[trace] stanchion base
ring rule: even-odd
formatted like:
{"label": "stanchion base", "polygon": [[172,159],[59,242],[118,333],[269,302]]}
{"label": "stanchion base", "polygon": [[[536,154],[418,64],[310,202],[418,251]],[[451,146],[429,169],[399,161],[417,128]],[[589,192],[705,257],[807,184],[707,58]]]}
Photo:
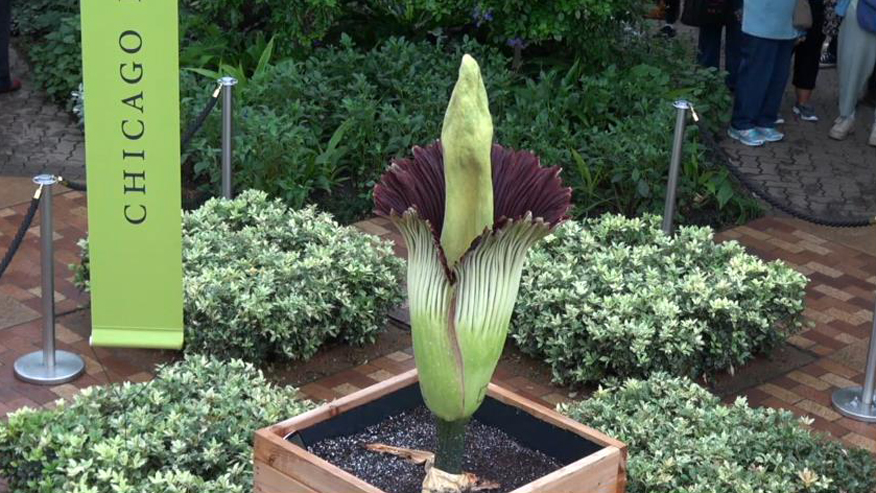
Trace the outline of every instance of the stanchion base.
{"label": "stanchion base", "polygon": [[43,362],[43,351],[29,353],[17,359],[14,364],[14,375],[25,382],[42,385],[56,385],[72,381],[79,377],[85,370],[84,360],[78,355],[65,351],[55,350],[55,366],[50,369]]}
{"label": "stanchion base", "polygon": [[876,423],[876,403],[871,402],[866,404],[862,402],[861,398],[863,391],[862,387],[852,387],[835,391],[832,396],[834,406],[840,414],[859,421]]}

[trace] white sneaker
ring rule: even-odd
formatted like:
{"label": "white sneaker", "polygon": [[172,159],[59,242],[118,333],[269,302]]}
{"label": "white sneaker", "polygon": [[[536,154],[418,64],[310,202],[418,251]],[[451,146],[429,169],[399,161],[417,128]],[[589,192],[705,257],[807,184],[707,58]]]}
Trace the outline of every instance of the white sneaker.
{"label": "white sneaker", "polygon": [[836,140],[843,140],[853,133],[854,133],[854,127],[855,121],[854,117],[844,117],[840,116],[835,120],[834,124],[829,133],[829,137]]}
{"label": "white sneaker", "polygon": [[869,145],[872,146],[876,147],[876,123],[874,123],[871,132],[868,142]]}

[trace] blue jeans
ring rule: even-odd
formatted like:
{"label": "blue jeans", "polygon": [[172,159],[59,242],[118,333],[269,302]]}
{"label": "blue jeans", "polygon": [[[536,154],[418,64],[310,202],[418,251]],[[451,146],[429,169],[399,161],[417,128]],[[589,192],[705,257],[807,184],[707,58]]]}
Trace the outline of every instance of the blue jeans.
{"label": "blue jeans", "polygon": [[762,38],[743,33],[740,65],[731,124],[735,129],[746,130],[756,127],[774,128],[777,119],[786,85],[788,81],[795,40],[778,40]]}
{"label": "blue jeans", "polygon": [[724,34],[725,71],[729,72],[725,80],[727,87],[734,91],[737,84],[738,73],[741,57],[741,49],[742,35],[740,22],[735,19],[724,24],[707,25],[699,27],[697,62],[702,66],[720,69],[722,34]]}
{"label": "blue jeans", "polygon": [[0,0],[0,88],[8,88],[12,83],[9,70],[9,47],[11,23],[11,0]]}

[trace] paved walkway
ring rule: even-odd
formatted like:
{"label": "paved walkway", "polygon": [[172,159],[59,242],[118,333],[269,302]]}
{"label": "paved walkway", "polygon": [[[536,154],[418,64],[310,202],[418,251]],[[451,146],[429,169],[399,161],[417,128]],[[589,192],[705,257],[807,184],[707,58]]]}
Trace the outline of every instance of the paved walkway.
{"label": "paved walkway", "polygon": [[753,378],[743,378],[746,389],[732,385],[736,377],[718,383],[719,392],[722,387],[732,391],[724,396],[729,400],[738,395],[746,395],[751,405],[783,408],[814,420],[812,427],[841,439],[848,444],[863,447],[876,454],[876,424],[865,424],[842,417],[831,406],[831,395],[835,389],[863,384],[865,364],[872,323],[876,282],[876,256],[831,240],[807,223],[791,219],[766,217],[718,235],[719,240],[738,240],[749,252],[767,260],[781,260],[810,278],[806,293],[804,316],[810,326],[787,341],[801,353],[792,359],[792,365],[783,367],[782,354],[772,355],[779,371],[770,371],[769,365],[761,366],[766,358],[760,358],[748,371],[755,370]]}
{"label": "paved walkway", "polygon": [[867,146],[867,140],[874,117],[873,106],[860,105],[858,109],[856,133],[843,142],[829,139],[828,132],[837,114],[837,71],[833,69],[821,70],[812,103],[821,119],[816,123],[802,121],[795,118],[792,112],[795,96],[791,85],[786,92],[782,112],[787,123],[779,127],[786,133],[785,141],[756,148],[750,148],[728,138],[723,139],[723,147],[744,172],[762,184],[768,192],[797,209],[822,217],[855,217],[876,215],[876,147]]}
{"label": "paved walkway", "polygon": [[15,93],[0,95],[0,176],[33,176],[40,173],[50,173],[79,181],[85,177],[84,157],[84,138],[67,111],[48,100],[45,94],[37,88],[32,80],[29,67],[13,47],[11,51],[11,69],[13,76],[22,79],[23,88]]}

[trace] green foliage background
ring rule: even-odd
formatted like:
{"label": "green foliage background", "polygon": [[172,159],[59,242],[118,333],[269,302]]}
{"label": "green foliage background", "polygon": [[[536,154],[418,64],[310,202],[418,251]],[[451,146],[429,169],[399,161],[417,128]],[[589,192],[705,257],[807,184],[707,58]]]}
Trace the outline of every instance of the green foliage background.
{"label": "green foliage background", "polygon": [[[693,55],[681,43],[651,38],[641,25],[642,3],[634,0],[530,2],[515,0],[407,0],[401,2],[378,0],[242,0],[183,0],[180,4],[183,126],[187,125],[206,103],[217,75],[230,74],[239,78],[235,170],[239,189],[259,188],[295,207],[315,203],[345,223],[371,214],[371,188],[391,158],[408,154],[412,145],[424,145],[436,138],[460,54],[470,50],[485,67],[498,138],[504,145],[537,151],[546,164],[564,166],[564,179],[573,186],[577,216],[593,215],[608,211],[630,215],[661,211],[670,144],[674,99],[685,96],[695,102],[701,114],[716,125],[724,119],[730,99],[718,73],[693,66]],[[16,28],[34,68],[34,76],[54,99],[66,105],[81,80],[78,18],[75,3],[59,0],[15,1]],[[725,170],[709,162],[693,130],[687,135],[677,220],[683,223],[721,225],[743,221],[759,213],[755,202],[738,189]],[[190,198],[218,194],[219,126],[217,111],[187,153],[184,177]]]}

